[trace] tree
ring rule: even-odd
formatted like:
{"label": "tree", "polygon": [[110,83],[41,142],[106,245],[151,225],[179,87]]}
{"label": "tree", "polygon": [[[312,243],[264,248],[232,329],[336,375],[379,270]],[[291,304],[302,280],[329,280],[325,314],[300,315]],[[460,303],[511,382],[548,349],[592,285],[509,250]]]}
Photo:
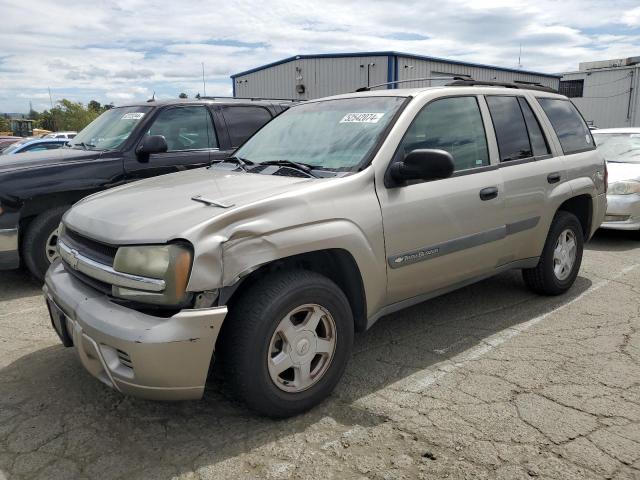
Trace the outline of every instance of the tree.
{"label": "tree", "polygon": [[186,93],[182,92],[183,93],[180,93],[178,97],[181,99],[187,99],[188,97]]}
{"label": "tree", "polygon": [[96,100],[92,100],[88,102],[87,108],[91,111],[101,113],[102,113],[103,109],[102,105],[97,101]]}
{"label": "tree", "polygon": [[0,131],[2,132],[6,132],[10,131],[10,122],[7,116],[6,115],[2,115],[1,117],[0,115]]}

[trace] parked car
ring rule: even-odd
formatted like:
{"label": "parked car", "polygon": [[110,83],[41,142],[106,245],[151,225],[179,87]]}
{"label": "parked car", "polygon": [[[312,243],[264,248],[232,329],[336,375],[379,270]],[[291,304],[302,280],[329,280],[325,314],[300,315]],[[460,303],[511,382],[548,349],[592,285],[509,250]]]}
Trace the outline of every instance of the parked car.
{"label": "parked car", "polygon": [[77,131],[60,131],[58,132],[52,132],[45,135],[41,138],[49,139],[50,138],[55,138],[60,139],[64,138],[68,139],[72,139],[77,135]]}
{"label": "parked car", "polygon": [[28,138],[14,143],[10,145],[2,151],[2,161],[6,160],[5,156],[28,153],[26,152],[34,152],[59,149],[66,145],[69,141],[66,139],[56,139],[52,138],[46,139]]}
{"label": "parked car", "polygon": [[231,157],[209,167],[124,185],[83,199],[65,214],[60,228],[59,257],[47,272],[44,290],[54,326],[65,346],[74,346],[88,372],[122,393],[153,399],[173,400],[201,398],[213,356],[222,359],[229,384],[252,409],[270,416],[288,416],[307,410],[328,396],[341,378],[351,352],[354,332],[366,330],[384,315],[510,269],[522,269],[526,285],[539,294],[559,295],[571,288],[580,268],[584,244],[599,226],[605,214],[605,164],[582,117],[566,97],[536,87],[479,87],[471,80],[447,87],[379,90],[313,100],[290,108],[254,135]]}
{"label": "parked car", "polygon": [[613,128],[594,131],[593,135],[598,148],[606,159],[608,166],[608,180],[607,213],[601,228],[623,230],[640,230],[640,128]]}
{"label": "parked car", "polygon": [[[0,163],[0,269],[17,268],[22,262],[36,278],[42,279],[50,263],[56,256],[57,228],[63,213],[75,202],[88,195],[104,189],[144,178],[206,165],[212,161],[225,158],[259,128],[289,106],[283,101],[228,99],[202,100],[142,102],[107,110],[70,141],[70,147],[51,151],[20,154],[13,160],[3,157]],[[46,139],[41,142],[63,142],[68,140]]]}
{"label": "parked car", "polygon": [[0,154],[5,149],[12,144],[17,142],[23,139],[22,137],[12,136],[0,136]]}

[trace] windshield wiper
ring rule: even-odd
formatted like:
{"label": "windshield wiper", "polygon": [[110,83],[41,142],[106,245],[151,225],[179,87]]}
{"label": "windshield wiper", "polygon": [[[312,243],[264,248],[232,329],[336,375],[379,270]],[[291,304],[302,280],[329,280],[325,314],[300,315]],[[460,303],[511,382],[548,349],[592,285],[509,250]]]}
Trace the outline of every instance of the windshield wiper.
{"label": "windshield wiper", "polygon": [[233,156],[220,160],[215,160],[210,164],[219,164],[228,162],[232,162],[237,164],[243,171],[247,171],[247,167],[255,164],[250,160],[235,156]]}
{"label": "windshield wiper", "polygon": [[71,145],[72,147],[78,145],[82,147],[84,149],[82,150],[87,150],[90,148],[94,148],[96,145],[88,143],[82,142],[76,142]]}
{"label": "windshield wiper", "polygon": [[287,167],[304,172],[305,173],[314,178],[318,178],[319,177],[311,172],[315,167],[311,165],[299,162],[292,161],[288,160],[271,160],[269,161],[260,162],[260,165],[271,165]]}

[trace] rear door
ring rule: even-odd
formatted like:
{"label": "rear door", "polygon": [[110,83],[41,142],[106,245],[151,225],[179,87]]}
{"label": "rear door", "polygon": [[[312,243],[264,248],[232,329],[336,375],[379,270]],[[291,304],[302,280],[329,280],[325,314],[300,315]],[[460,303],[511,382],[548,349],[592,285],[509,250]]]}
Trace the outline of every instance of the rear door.
{"label": "rear door", "polygon": [[455,174],[450,178],[427,182],[414,182],[404,186],[388,188],[383,185],[376,185],[382,210],[388,269],[388,285],[389,303],[395,303],[428,292],[459,283],[492,271],[502,251],[501,245],[504,234],[502,187],[498,166],[492,164],[490,151],[495,150],[494,144],[487,141],[486,122],[490,122],[488,114],[476,95],[439,98],[431,101],[417,114],[399,146],[396,156],[403,156],[415,149],[444,149],[453,155],[455,163]]}
{"label": "rear door", "polygon": [[544,133],[539,117],[534,111],[535,104],[524,95],[510,95],[485,95],[498,143],[500,170],[504,184],[504,208],[507,233],[504,245],[504,251],[500,263],[504,264],[540,255],[552,216],[558,204],[554,190],[566,181],[566,172],[561,156],[554,152],[549,140]]}
{"label": "rear door", "polygon": [[[218,137],[214,128],[211,113],[205,105],[177,105],[162,109],[153,120],[145,135],[163,135],[169,148],[167,152],[150,155],[148,162],[140,162],[136,158],[126,162],[125,166],[128,176],[132,179],[148,177],[208,165],[215,153],[219,151]],[[143,135],[138,144],[143,140]]]}
{"label": "rear door", "polygon": [[265,106],[243,105],[222,105],[219,110],[226,124],[231,148],[235,149],[241,145],[259,129],[273,118],[272,114]]}

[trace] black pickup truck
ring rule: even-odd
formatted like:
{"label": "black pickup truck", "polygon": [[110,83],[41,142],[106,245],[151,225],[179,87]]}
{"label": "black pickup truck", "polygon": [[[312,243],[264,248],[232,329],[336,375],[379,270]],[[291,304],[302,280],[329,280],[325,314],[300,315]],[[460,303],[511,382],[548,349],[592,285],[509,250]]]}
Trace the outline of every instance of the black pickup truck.
{"label": "black pickup truck", "polygon": [[267,122],[290,106],[291,102],[279,100],[222,98],[213,99],[202,98],[194,100],[150,101],[112,108],[104,113],[79,133],[66,148],[8,156],[0,155],[0,270],[17,268],[23,263],[37,279],[42,279],[49,265],[57,256],[57,229],[63,213],[75,202],[92,193],[139,179],[207,165],[212,161],[225,159],[242,143]]}

